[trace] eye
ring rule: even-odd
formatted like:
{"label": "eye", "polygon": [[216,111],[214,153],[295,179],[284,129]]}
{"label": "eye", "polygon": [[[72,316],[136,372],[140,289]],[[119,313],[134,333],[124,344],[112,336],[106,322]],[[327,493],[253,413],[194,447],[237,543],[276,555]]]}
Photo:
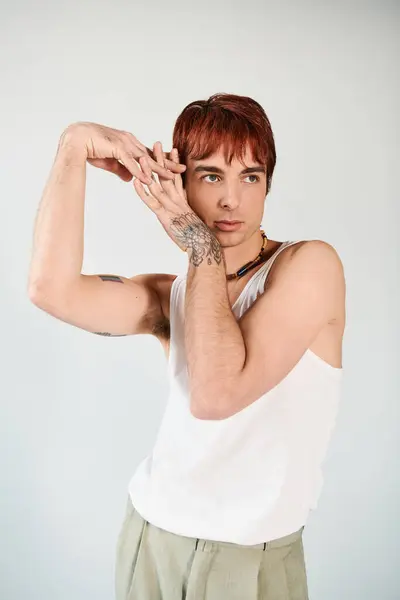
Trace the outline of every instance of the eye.
{"label": "eye", "polygon": [[[205,179],[207,177],[219,177],[215,174],[209,174],[207,175],[206,175],[202,177],[201,178],[201,179]],[[213,183],[213,182],[214,181],[210,182]]]}
{"label": "eye", "polygon": [[[256,178],[254,179],[256,180],[250,183],[256,183],[260,181],[260,177],[256,175],[249,175],[245,178],[252,177]],[[209,174],[202,177],[200,178],[203,180],[204,180],[208,177],[215,177],[219,178],[219,176],[215,174]],[[212,181],[209,183],[214,183],[215,181],[216,180]]]}

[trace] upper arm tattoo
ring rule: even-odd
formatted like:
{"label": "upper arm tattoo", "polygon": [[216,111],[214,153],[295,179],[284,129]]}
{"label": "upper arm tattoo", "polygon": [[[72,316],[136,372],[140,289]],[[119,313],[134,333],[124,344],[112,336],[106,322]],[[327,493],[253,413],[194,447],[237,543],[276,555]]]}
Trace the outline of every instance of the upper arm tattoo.
{"label": "upper arm tattoo", "polygon": [[122,279],[118,276],[110,275],[99,275],[100,278],[104,281],[112,281],[122,283],[124,283]]}
{"label": "upper arm tattoo", "polygon": [[126,334],[114,334],[106,332],[93,332],[94,334],[99,335],[113,337],[122,337],[128,335]]}
{"label": "upper arm tattoo", "polygon": [[[100,278],[104,281],[109,281],[121,283],[123,284],[124,282],[119,276],[109,275],[99,275]],[[99,335],[111,337],[122,337],[128,335],[126,334],[114,334],[106,332],[92,332],[98,335]]]}

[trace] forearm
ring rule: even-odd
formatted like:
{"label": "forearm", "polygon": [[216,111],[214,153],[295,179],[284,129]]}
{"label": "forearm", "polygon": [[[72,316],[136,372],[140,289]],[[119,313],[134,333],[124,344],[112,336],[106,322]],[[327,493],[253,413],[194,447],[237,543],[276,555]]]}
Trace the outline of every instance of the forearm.
{"label": "forearm", "polygon": [[44,190],[35,221],[31,262],[29,274],[29,291],[32,296],[39,294],[43,291],[56,290],[77,278],[81,272],[83,260],[84,232],[84,206],[86,179],[86,154],[78,148],[70,146],[62,137],[53,165]]}
{"label": "forearm", "polygon": [[199,414],[206,413],[206,405],[212,403],[213,411],[218,414],[218,404],[223,409],[229,398],[231,385],[241,370],[245,361],[245,347],[241,330],[231,309],[227,292],[225,264],[222,249],[219,245],[199,262],[199,260],[193,261],[193,252],[188,248],[189,261],[185,305],[185,343],[190,384],[192,411]]}

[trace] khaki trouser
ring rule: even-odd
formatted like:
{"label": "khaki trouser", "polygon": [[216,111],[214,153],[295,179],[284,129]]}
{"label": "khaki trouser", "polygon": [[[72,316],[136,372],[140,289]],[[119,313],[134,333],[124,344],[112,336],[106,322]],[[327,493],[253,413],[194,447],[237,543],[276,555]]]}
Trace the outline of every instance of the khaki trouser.
{"label": "khaki trouser", "polygon": [[226,542],[219,542],[177,535],[154,526],[140,516],[128,496],[126,513],[118,539],[115,569],[115,582],[116,600],[308,600],[307,581],[302,539],[303,527],[298,531],[284,537],[253,546],[240,545]]}

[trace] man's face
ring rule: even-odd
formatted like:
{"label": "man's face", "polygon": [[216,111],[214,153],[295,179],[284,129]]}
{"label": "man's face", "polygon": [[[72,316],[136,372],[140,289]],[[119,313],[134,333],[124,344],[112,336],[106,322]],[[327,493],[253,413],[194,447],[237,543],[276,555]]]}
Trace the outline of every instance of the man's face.
{"label": "man's face", "polygon": [[[205,223],[224,246],[235,245],[248,238],[259,229],[263,215],[267,181],[265,166],[255,162],[248,147],[243,158],[244,166],[235,156],[229,166],[225,161],[222,149],[205,159],[199,160],[192,160],[189,156],[186,163],[187,167],[185,174],[185,187],[188,203],[192,209]],[[216,225],[216,221],[231,220],[241,221],[240,227],[234,231],[223,231]]]}

